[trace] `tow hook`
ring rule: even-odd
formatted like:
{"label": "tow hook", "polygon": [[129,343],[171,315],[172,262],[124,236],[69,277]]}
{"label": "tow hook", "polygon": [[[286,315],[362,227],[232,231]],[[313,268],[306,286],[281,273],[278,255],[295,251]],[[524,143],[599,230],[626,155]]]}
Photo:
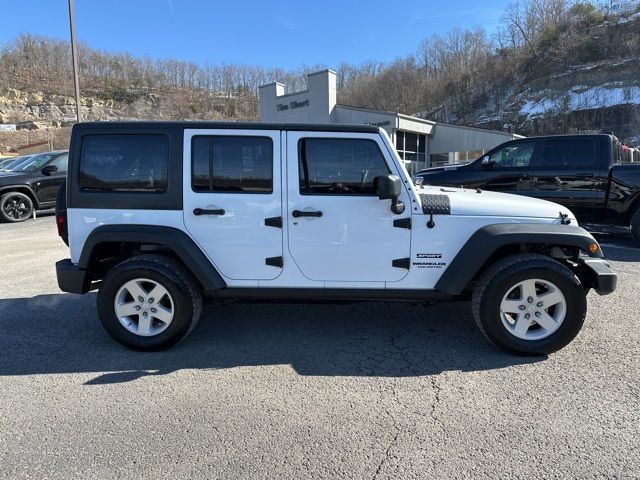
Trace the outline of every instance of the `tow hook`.
{"label": "tow hook", "polygon": [[559,215],[561,220],[561,224],[566,225],[567,225],[571,224],[571,220],[568,218],[569,216],[567,213],[559,212]]}

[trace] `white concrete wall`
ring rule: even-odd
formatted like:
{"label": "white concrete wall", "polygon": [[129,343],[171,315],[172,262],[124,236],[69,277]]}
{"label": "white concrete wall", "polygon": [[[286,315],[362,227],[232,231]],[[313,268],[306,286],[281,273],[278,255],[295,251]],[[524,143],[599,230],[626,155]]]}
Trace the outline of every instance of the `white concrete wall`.
{"label": "white concrete wall", "polygon": [[347,124],[364,124],[376,126],[383,128],[390,135],[392,134],[393,130],[397,128],[397,116],[387,112],[374,112],[338,105],[334,111],[334,120],[336,123]]}
{"label": "white concrete wall", "polygon": [[432,154],[478,150],[488,150],[515,138],[520,138],[520,136],[505,132],[464,127],[438,123],[436,124],[430,144],[430,153]]}
{"label": "white concrete wall", "polygon": [[260,106],[260,122],[269,122],[332,123],[333,119],[333,113],[336,103],[336,73],[330,70],[326,70],[319,72],[307,75],[308,90],[288,94],[284,94],[284,84],[274,83],[263,86],[259,88]]}

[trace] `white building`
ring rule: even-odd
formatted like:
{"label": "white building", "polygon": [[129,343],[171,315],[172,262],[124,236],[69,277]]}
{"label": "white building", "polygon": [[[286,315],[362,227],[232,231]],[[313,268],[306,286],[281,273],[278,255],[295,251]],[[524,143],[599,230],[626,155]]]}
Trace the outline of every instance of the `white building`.
{"label": "white building", "polygon": [[505,132],[452,125],[428,120],[403,114],[338,104],[336,98],[336,73],[331,70],[324,70],[307,75],[307,90],[285,94],[285,85],[276,81],[259,87],[260,117],[261,122],[277,122],[364,124],[382,127],[390,136],[410,172],[429,166],[471,160],[481,155],[486,151],[504,142],[520,136]]}

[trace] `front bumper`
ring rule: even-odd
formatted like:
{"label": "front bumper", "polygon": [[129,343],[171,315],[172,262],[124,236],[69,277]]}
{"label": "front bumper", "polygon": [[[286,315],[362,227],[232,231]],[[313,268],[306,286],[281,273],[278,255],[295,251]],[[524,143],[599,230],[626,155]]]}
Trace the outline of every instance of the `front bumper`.
{"label": "front bumper", "polygon": [[598,294],[602,295],[606,295],[615,291],[617,284],[617,276],[615,272],[611,270],[610,265],[606,260],[598,258],[585,258],[581,258],[581,268],[586,276],[590,281],[589,286],[595,289]]}
{"label": "front bumper", "polygon": [[64,259],[56,262],[56,271],[58,284],[60,289],[65,292],[79,294],[83,294],[89,292],[91,281],[88,271],[80,269],[68,259]]}

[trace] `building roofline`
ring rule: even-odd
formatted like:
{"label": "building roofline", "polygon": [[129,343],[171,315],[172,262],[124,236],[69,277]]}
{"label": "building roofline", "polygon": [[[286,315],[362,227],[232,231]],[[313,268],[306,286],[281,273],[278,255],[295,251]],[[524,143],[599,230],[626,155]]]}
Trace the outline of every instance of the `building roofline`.
{"label": "building roofline", "polygon": [[413,116],[400,113],[396,114],[401,118],[406,119],[413,121],[419,122],[420,123],[424,123],[435,126],[437,122],[430,120],[425,119],[418,117]]}
{"label": "building roofline", "polygon": [[386,111],[382,110],[368,108],[366,107],[362,107],[351,105],[337,103],[335,107],[342,107],[354,110],[364,111],[390,115],[394,116],[398,115],[397,112]]}
{"label": "building roofline", "polygon": [[283,83],[276,81],[261,85],[257,88],[260,88],[258,89],[268,87],[275,85],[279,85],[284,87],[285,86]]}
{"label": "building roofline", "polygon": [[516,134],[509,132],[493,129],[489,129],[478,127],[473,127],[469,126],[452,124],[443,122],[435,122],[436,126],[440,125],[453,128],[469,130],[486,132],[490,132],[496,134],[501,134],[507,136],[520,136]]}
{"label": "building roofline", "polygon": [[322,70],[306,74],[307,77],[325,73],[332,73],[337,75],[337,72],[331,69],[327,68],[327,69]]}
{"label": "building roofline", "polygon": [[349,109],[380,114],[388,115],[420,123],[431,125],[436,125],[437,122],[417,117],[396,112],[387,111],[355,106],[343,104],[336,104],[336,107],[341,107]]}

